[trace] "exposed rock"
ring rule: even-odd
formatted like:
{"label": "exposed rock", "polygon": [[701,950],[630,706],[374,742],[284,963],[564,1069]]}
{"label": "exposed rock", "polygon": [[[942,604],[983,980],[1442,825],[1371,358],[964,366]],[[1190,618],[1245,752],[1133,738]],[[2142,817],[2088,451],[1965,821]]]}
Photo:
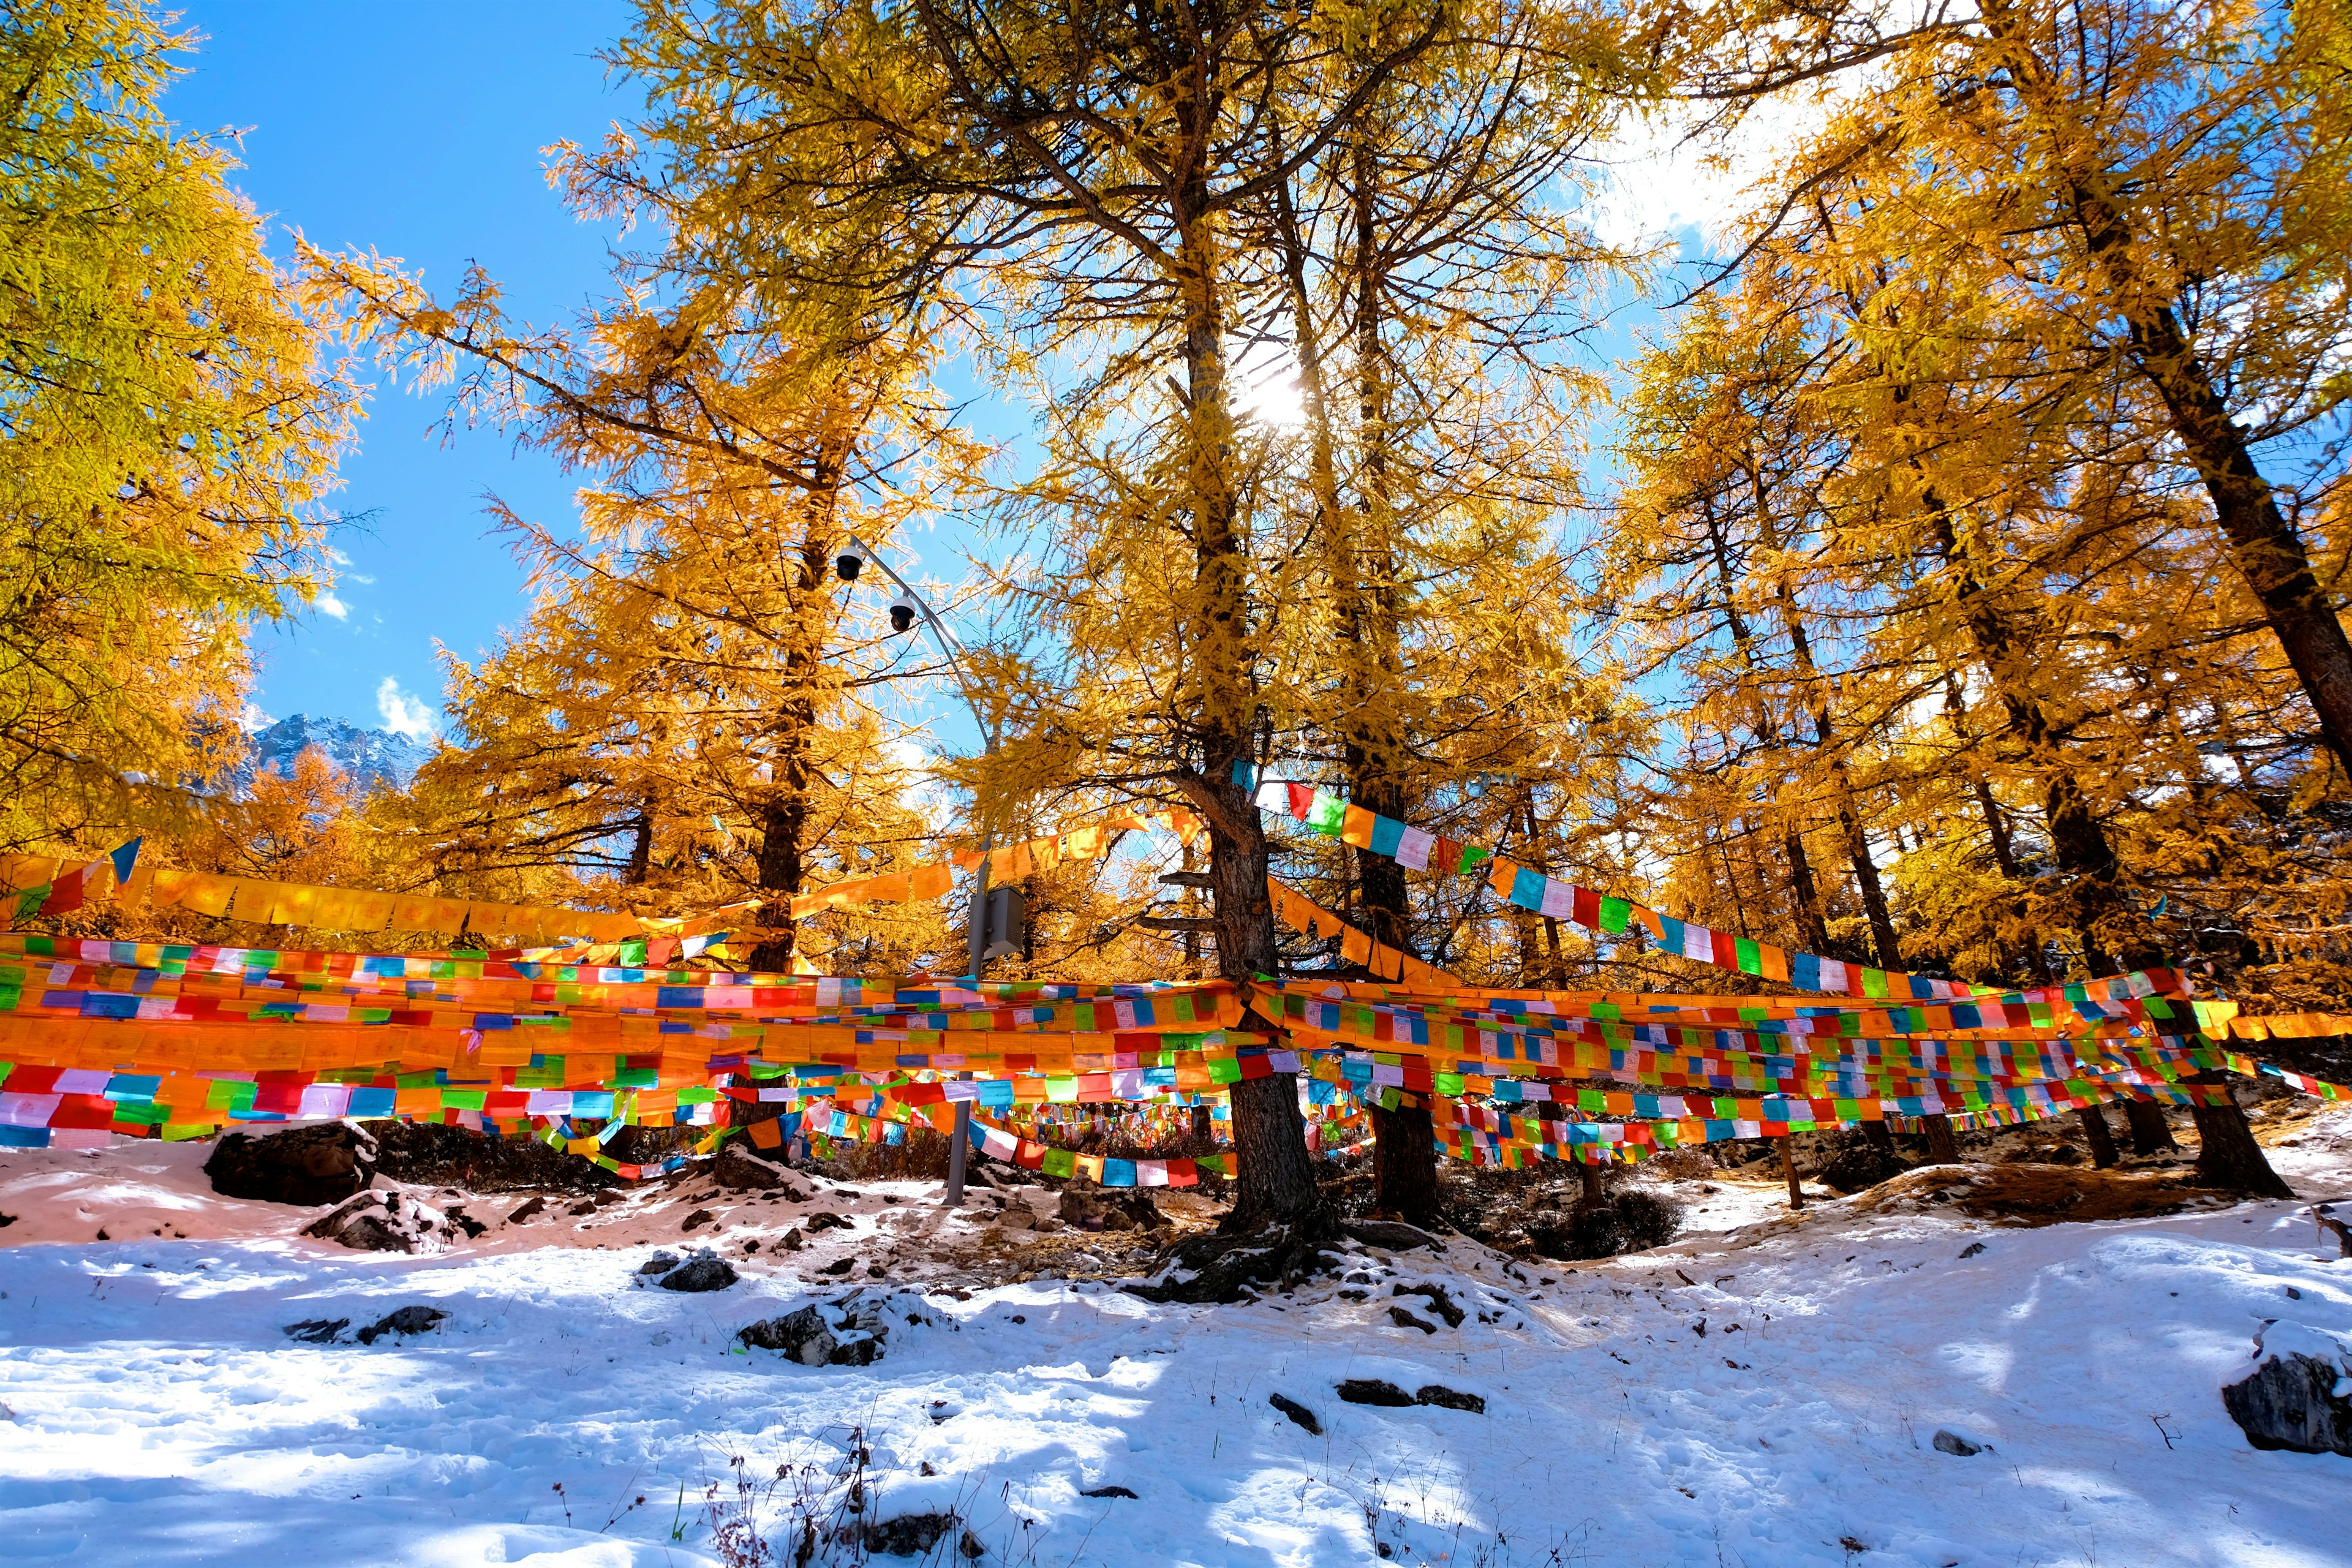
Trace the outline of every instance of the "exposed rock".
{"label": "exposed rock", "polygon": [[1413,1400],[1416,1405],[1433,1405],[1475,1414],[1486,1414],[1486,1402],[1483,1396],[1454,1390],[1435,1384],[1426,1384],[1416,1390]]}
{"label": "exposed rock", "polygon": [[794,1251],[801,1250],[803,1245],[803,1232],[795,1226],[788,1229],[777,1245],[784,1250]]}
{"label": "exposed rock", "polygon": [[300,1342],[323,1344],[332,1342],[349,1324],[350,1319],[308,1320],[286,1326],[283,1331],[291,1339]]}
{"label": "exposed rock", "polygon": [[1967,1260],[1981,1255],[1988,1249],[1983,1242],[1972,1242],[1958,1255],[1960,1260]]}
{"label": "exposed rock", "polygon": [[341,1202],[365,1187],[376,1169],[378,1148],[375,1139],[352,1122],[299,1126],[258,1136],[235,1131],[222,1134],[204,1168],[215,1191],[224,1196],[308,1206]]}
{"label": "exposed rock", "polygon": [[662,1289],[690,1292],[704,1292],[723,1289],[737,1282],[739,1277],[731,1266],[724,1260],[712,1256],[699,1256],[663,1274],[656,1282]]}
{"label": "exposed rock", "polygon": [[2224,1407],[2256,1449],[2352,1455],[2352,1351],[2343,1337],[2288,1321],[2267,1324],[2257,1341],[2256,1355],[2263,1358],[2252,1374],[2222,1389]]}
{"label": "exposed rock", "polygon": [[436,1122],[380,1122],[369,1124],[378,1147],[375,1169],[386,1179],[415,1186],[452,1186],[478,1194],[531,1191],[585,1193],[615,1190],[619,1178],[583,1156],[531,1140],[494,1136],[478,1129]]}
{"label": "exposed rock", "polygon": [[1155,1204],[1149,1191],[1143,1188],[1105,1189],[1081,1178],[1074,1180],[1060,1194],[1056,1212],[1058,1219],[1073,1227],[1091,1231],[1157,1230],[1170,1224]]}
{"label": "exposed rock", "polygon": [[301,1235],[332,1241],[353,1249],[411,1253],[436,1251],[449,1245],[459,1229],[447,1215],[399,1191],[363,1191],[303,1228]]}
{"label": "exposed rock", "polygon": [[806,1217],[803,1222],[810,1233],[819,1233],[830,1229],[855,1230],[855,1222],[837,1214],[827,1211],[820,1211]]}
{"label": "exposed rock", "polygon": [[678,1267],[680,1259],[669,1252],[657,1250],[637,1268],[636,1273],[642,1276],[659,1275]]}
{"label": "exposed rock", "polygon": [[1338,1384],[1337,1393],[1342,1401],[1353,1404],[1390,1407],[1405,1407],[1415,1404],[1415,1399],[1396,1385],[1384,1380],[1370,1379],[1350,1379]]}
{"label": "exposed rock", "polygon": [[1269,1394],[1269,1405],[1312,1436],[1319,1436],[1323,1433],[1318,1419],[1311,1409],[1278,1393]]}
{"label": "exposed rock", "polygon": [[698,1208],[686,1216],[681,1226],[682,1232],[688,1233],[706,1224],[715,1223],[717,1216],[709,1210]]}
{"label": "exposed rock", "polygon": [[1436,1326],[1420,1318],[1403,1307],[1391,1306],[1388,1310],[1389,1315],[1395,1326],[1417,1329],[1427,1334],[1434,1334]]}
{"label": "exposed rock", "polygon": [[1016,1203],[1008,1205],[995,1215],[996,1223],[1006,1228],[1034,1230],[1039,1226],[1038,1217],[1026,1205]]}
{"label": "exposed rock", "polygon": [[855,1259],[845,1258],[837,1259],[833,1263],[822,1267],[816,1271],[822,1274],[837,1277],[846,1275],[855,1266]]}
{"label": "exposed rock", "polygon": [[424,1333],[448,1317],[445,1311],[421,1305],[413,1304],[397,1310],[370,1327],[359,1331],[355,1338],[362,1344],[372,1344],[377,1339],[388,1333],[406,1336]]}
{"label": "exposed rock", "polygon": [[751,1153],[738,1143],[731,1142],[721,1149],[709,1173],[719,1185],[739,1190],[771,1191],[787,1186],[787,1175],[783,1168]]}
{"label": "exposed rock", "polygon": [[525,1222],[543,1212],[546,1207],[546,1199],[542,1196],[533,1196],[512,1211],[508,1216],[509,1223],[518,1224]]}
{"label": "exposed rock", "polygon": [[902,1321],[908,1326],[935,1326],[939,1321],[919,1298],[860,1289],[827,1302],[814,1303],[779,1317],[756,1322],[739,1331],[737,1339],[749,1347],[778,1351],[803,1365],[867,1366],[882,1357],[894,1323]]}
{"label": "exposed rock", "polygon": [[1972,1457],[1982,1452],[1984,1447],[1948,1429],[1939,1429],[1933,1435],[1932,1445],[1938,1451],[1958,1457]]}
{"label": "exposed rock", "polygon": [[1360,1219],[1344,1222],[1342,1228],[1345,1234],[1364,1245],[1382,1247],[1391,1250],[1407,1250],[1421,1247],[1436,1247],[1441,1244],[1434,1236],[1413,1226],[1398,1221]]}
{"label": "exposed rock", "polygon": [[1425,1282],[1419,1284],[1398,1283],[1392,1286],[1391,1297],[1420,1296],[1427,1300],[1434,1310],[1451,1327],[1459,1328],[1465,1320],[1465,1313],[1454,1301],[1442,1285]]}
{"label": "exposed rock", "polygon": [[1118,1499],[1137,1500],[1138,1494],[1126,1487],[1116,1485],[1108,1485],[1099,1488],[1082,1489],[1079,1496],[1093,1499]]}

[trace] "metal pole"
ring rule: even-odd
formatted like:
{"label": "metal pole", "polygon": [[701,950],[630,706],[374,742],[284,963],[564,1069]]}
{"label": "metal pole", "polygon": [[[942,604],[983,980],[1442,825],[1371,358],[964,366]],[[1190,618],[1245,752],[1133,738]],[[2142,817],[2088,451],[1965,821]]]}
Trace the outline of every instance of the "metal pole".
{"label": "metal pole", "polygon": [[[848,538],[917,605],[955,676],[963,697],[982,729],[985,756],[993,756],[1000,735],[989,726],[976,700],[961,659],[961,646],[946,628],[929,605],[871,547],[853,532]],[[975,874],[968,909],[968,970],[975,989],[982,982],[986,915],[987,856],[992,847],[992,836],[984,831],[981,845],[982,862]],[[963,1199],[970,1141],[971,1100],[955,1100],[944,1206],[960,1207]]]}
{"label": "metal pole", "polygon": [[[952,1208],[960,1207],[963,1200],[970,1141],[971,1100],[955,1100],[944,1205]],[[969,965],[974,987],[980,984],[982,965],[982,953],[985,938],[985,904],[988,854],[992,846],[992,836],[984,832],[981,847],[982,861],[976,871],[969,905],[968,939]]]}

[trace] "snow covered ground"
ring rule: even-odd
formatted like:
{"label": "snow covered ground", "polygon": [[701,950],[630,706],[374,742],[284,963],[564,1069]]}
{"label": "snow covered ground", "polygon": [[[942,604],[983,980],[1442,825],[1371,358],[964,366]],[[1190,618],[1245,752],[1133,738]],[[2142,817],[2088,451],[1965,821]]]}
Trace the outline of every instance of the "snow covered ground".
{"label": "snow covered ground", "polygon": [[[798,1204],[744,1198],[693,1236],[652,1193],[592,1215],[505,1226],[443,1256],[374,1256],[288,1237],[304,1212],[215,1198],[194,1171],[203,1151],[140,1144],[89,1154],[10,1152],[1,1169],[0,1375],[0,1560],[110,1563],[680,1564],[747,1560],[713,1530],[740,1520],[741,1475],[779,1542],[794,1497],[845,1498],[844,1457],[863,1446],[866,1518],[957,1510],[992,1564],[1446,1564],[2305,1565],[2352,1563],[2352,1459],[2253,1451],[2221,1406],[2266,1319],[2352,1331],[2352,1268],[2285,1203],[2146,1221],[2021,1229],[1820,1203],[1791,1222],[1761,1187],[1727,1185],[1699,1230],[1662,1252],[1596,1265],[1523,1267],[1461,1239],[1442,1256],[1364,1252],[1352,1274],[1244,1307],[1157,1307],[1092,1283],[1042,1279],[926,1300],[933,1322],[898,1327],[877,1365],[812,1368],[733,1344],[737,1329],[804,1303],[947,1274],[940,1222],[920,1186],[867,1184]],[[2352,1195],[2352,1115],[2337,1115],[2273,1157],[2307,1197]],[[716,1234],[742,1280],[707,1295],[647,1288],[633,1271],[654,1249]],[[363,1326],[410,1302],[448,1313],[430,1332],[361,1345],[294,1343],[283,1328],[320,1318]],[[1486,1411],[1343,1404],[1335,1388],[1351,1378],[1480,1395]],[[821,1207],[853,1218],[793,1254],[741,1247]],[[844,1257],[889,1260],[890,1285],[816,1277],[814,1268]],[[1433,1282],[1464,1312],[1458,1328],[1395,1286]],[[1316,1436],[1268,1405],[1277,1394],[1314,1413]],[[1941,1430],[1983,1447],[1963,1458],[1933,1446]],[[1434,1323],[1433,1334],[1391,1321],[1392,1305]],[[468,1205],[483,1219],[511,1208],[509,1197]]]}

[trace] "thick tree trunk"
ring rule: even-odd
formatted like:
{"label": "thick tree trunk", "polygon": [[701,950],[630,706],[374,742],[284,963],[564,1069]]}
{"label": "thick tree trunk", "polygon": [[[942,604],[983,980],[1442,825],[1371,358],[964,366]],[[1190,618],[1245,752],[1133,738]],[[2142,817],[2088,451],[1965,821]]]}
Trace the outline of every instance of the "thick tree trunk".
{"label": "thick tree trunk", "polygon": [[2110,1127],[2101,1106],[2077,1107],[2076,1115],[2085,1135],[2095,1169],[2106,1169],[2117,1164],[2118,1155]]}
{"label": "thick tree trunk", "polygon": [[1597,1161],[1579,1162],[1580,1190],[1578,1207],[1598,1207],[1606,1202],[1606,1195],[1603,1172]]}
{"label": "thick tree trunk", "polygon": [[1425,1228],[1437,1223],[1439,1196],[1436,1177],[1433,1115],[1426,1098],[1416,1096],[1417,1104],[1391,1110],[1367,1107],[1374,1135],[1374,1208]]}
{"label": "thick tree trunk", "polygon": [[[1239,531],[1230,473],[1232,429],[1216,240],[1207,217],[1206,190],[1195,179],[1183,185],[1177,205],[1185,331],[1195,610],[1189,627],[1198,705],[1192,721],[1202,773],[1191,786],[1206,799],[1219,974],[1241,986],[1278,973],[1266,839],[1251,789],[1234,781],[1235,764],[1250,763],[1256,710],[1249,679],[1253,638],[1246,597],[1246,542]],[[1231,1138],[1236,1167],[1234,1205],[1224,1225],[1234,1230],[1328,1222],[1330,1215],[1313,1178],[1295,1073],[1277,1073],[1231,1086]]]}
{"label": "thick tree trunk", "polygon": [[1927,1160],[1930,1164],[1958,1163],[1959,1158],[1948,1116],[1937,1114],[1922,1118],[1923,1131],[1927,1145]]}
{"label": "thick tree trunk", "polygon": [[1884,1121],[1864,1120],[1860,1125],[1864,1141],[1874,1150],[1884,1155],[1891,1157],[1895,1154],[1893,1136]]}
{"label": "thick tree trunk", "polygon": [[2125,1100],[2126,1118],[2132,1139],[2132,1153],[2142,1156],[2178,1148],[2163,1108],[2153,1101],[2132,1098]]}
{"label": "thick tree trunk", "polygon": [[1796,1164],[1791,1139],[1784,1134],[1775,1140],[1784,1168],[1790,1204],[1792,1210],[1801,1210],[1804,1204],[1801,1177]]}
{"label": "thick tree trunk", "polygon": [[2184,1080],[2188,1084],[2221,1087],[2228,1096],[2223,1104],[2191,1106],[2200,1146],[2196,1170],[2200,1184],[2277,1199],[2292,1199],[2295,1194],[2268,1163],[2242,1108],[2235,1103],[2233,1089],[2226,1074],[2208,1071]]}
{"label": "thick tree trunk", "polygon": [[[1851,795],[1841,793],[1839,817],[1858,889],[1869,921],[1879,968],[1895,973],[1902,968],[1899,942],[1891,918],[1891,912],[1866,836],[1854,812]],[[1842,792],[1844,786],[1843,762],[1837,768]]]}
{"label": "thick tree trunk", "polygon": [[648,876],[654,836],[654,818],[649,804],[639,812],[631,824],[631,847],[624,877],[625,884],[632,887],[642,886]]}
{"label": "thick tree trunk", "polygon": [[2206,489],[2233,564],[2252,589],[2315,710],[2323,738],[2342,766],[2352,772],[2352,641],[2311,567],[2307,549],[2253,461],[2248,442],[2173,309],[2142,287],[2133,258],[2133,239],[2121,209],[2090,181],[2077,179],[2070,187],[2077,218],[2116,310],[2127,325],[2132,363],[2157,391],[2168,414],[2170,428]]}
{"label": "thick tree trunk", "polygon": [[795,950],[796,924],[790,903],[803,888],[813,779],[808,756],[818,716],[814,693],[834,615],[828,591],[835,486],[841,472],[839,455],[829,452],[821,461],[829,482],[811,503],[815,511],[794,560],[790,603],[800,632],[784,649],[782,666],[788,696],[776,711],[774,752],[770,761],[772,795],[760,814],[761,842],[755,863],[758,886],[767,900],[755,917],[761,927],[775,934],[761,939],[750,954],[752,970],[768,973],[788,972]]}
{"label": "thick tree trunk", "polygon": [[[1824,908],[1800,828],[1792,825],[1783,826],[1781,838],[1791,893],[1808,951],[1823,955],[1831,949]],[[1761,664],[1754,649],[1751,628],[1741,612],[1722,531],[1709,508],[1706,521],[1719,585],[1723,591],[1727,626],[1749,673],[1760,673]],[[1768,490],[1759,468],[1751,460],[1748,467],[1754,490],[1759,534],[1768,546],[1777,542],[1768,510]],[[1760,743],[1778,751],[1780,742],[1777,724],[1759,693],[1755,703],[1752,721]],[[1783,613],[1795,631],[1798,647],[1802,651],[1802,628],[1795,618],[1793,595],[1784,581],[1780,588]]]}

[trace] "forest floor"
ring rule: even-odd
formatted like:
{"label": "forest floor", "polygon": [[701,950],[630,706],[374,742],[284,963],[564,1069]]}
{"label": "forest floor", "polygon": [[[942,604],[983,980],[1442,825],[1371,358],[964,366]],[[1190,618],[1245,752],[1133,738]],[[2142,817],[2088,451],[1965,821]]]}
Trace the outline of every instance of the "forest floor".
{"label": "forest floor", "polygon": [[[525,1194],[415,1194],[488,1226],[479,1237],[427,1256],[356,1253],[293,1235],[319,1213],[213,1195],[197,1145],[127,1144],[88,1153],[7,1151],[0,1170],[0,1558],[132,1563],[792,1563],[812,1517],[824,1527],[812,1563],[909,1563],[925,1517],[961,1521],[928,1542],[928,1561],[1034,1564],[1814,1564],[1916,1565],[2352,1563],[2352,1459],[2252,1450],[2221,1407],[2267,1319],[2352,1333],[2352,1269],[2294,1203],[2244,1203],[2084,1223],[2062,1217],[2106,1188],[2091,1172],[2013,1157],[1920,1173],[1789,1214],[1784,1185],[1758,1171],[1700,1173],[1659,1184],[1689,1205],[1685,1235],[1661,1250],[1583,1264],[1513,1257],[1457,1235],[1439,1253],[1359,1248],[1346,1272],[1242,1306],[1156,1306],[1115,1289],[1150,1260],[1135,1234],[1049,1228],[1058,1199],[1036,1186],[972,1195],[992,1219],[943,1216],[929,1184],[792,1176],[791,1193],[724,1192],[698,1174],[593,1202],[572,1194],[513,1224]],[[876,1363],[809,1367],[735,1342],[746,1324],[856,1291],[898,1323]],[[2263,1118],[2273,1163],[2306,1200],[2352,1196],[2352,1111],[2310,1115],[2308,1100]],[[741,1277],[707,1294],[655,1289],[640,1263],[704,1244]],[[352,1343],[352,1331],[413,1303],[447,1314],[424,1332]],[[1389,1405],[1343,1400],[1351,1380],[1451,1401]],[[1157,1194],[1187,1228],[1213,1217],[1198,1194]],[[340,1320],[335,1343],[292,1341],[289,1325]]]}

